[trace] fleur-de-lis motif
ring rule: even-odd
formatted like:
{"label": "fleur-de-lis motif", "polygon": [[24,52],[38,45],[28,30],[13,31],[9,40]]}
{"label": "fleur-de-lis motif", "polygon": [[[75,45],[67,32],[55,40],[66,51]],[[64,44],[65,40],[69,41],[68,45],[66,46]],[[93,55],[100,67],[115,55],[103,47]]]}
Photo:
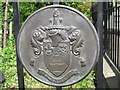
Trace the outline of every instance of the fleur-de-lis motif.
{"label": "fleur-de-lis motif", "polygon": [[45,47],[45,51],[47,55],[51,55],[53,51],[53,46],[52,48],[51,44],[49,44]]}

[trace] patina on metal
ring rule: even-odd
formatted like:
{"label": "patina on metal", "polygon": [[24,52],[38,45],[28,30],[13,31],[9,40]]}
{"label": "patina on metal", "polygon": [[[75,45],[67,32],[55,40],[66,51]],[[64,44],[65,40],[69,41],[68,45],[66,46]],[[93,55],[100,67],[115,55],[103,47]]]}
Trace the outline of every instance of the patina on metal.
{"label": "patina on metal", "polygon": [[51,5],[38,10],[35,12],[26,20],[19,33],[18,40],[18,46],[17,46],[19,57],[27,71],[35,78],[45,84],[53,86],[65,86],[73,84],[81,80],[87,76],[90,72],[95,64],[98,58],[99,52],[99,43],[98,36],[95,29],[89,20],[80,12],[70,7],[61,5]]}

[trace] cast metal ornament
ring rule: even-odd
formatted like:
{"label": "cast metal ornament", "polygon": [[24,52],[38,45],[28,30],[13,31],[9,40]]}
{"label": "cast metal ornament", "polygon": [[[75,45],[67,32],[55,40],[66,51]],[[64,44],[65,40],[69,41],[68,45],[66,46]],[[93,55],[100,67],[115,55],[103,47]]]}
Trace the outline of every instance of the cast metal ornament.
{"label": "cast metal ornament", "polygon": [[95,29],[91,23],[83,14],[76,10],[70,7],[61,5],[51,5],[38,10],[29,17],[24,24],[21,29],[18,38],[18,47],[17,47],[20,60],[21,60],[24,66],[31,75],[38,80],[46,84],[53,86],[64,86],[76,83],[86,77],[92,69],[95,64],[99,54],[99,43],[98,36]]}

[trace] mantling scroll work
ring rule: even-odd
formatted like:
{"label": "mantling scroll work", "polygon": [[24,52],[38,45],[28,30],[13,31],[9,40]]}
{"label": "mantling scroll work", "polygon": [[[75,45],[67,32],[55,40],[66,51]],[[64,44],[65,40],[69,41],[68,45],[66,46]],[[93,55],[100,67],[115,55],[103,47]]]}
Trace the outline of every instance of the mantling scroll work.
{"label": "mantling scroll work", "polygon": [[[41,26],[35,30],[34,31],[32,35],[31,41],[31,45],[33,49],[34,55],[34,56],[31,60],[30,64],[33,66],[35,65],[35,60],[41,55],[43,56],[43,60],[46,67],[56,78],[56,81],[58,81],[58,83],[62,83],[64,81],[64,82],[74,75],[76,75],[80,73],[76,71],[77,73],[72,72],[72,69],[69,73],[68,78],[65,78],[65,80],[61,81],[62,79],[62,78],[60,79],[59,77],[66,71],[70,64],[71,60],[70,56],[72,51],[72,53],[75,57],[79,58],[79,59],[81,63],[81,67],[85,67],[86,66],[85,61],[82,57],[81,54],[81,49],[84,45],[84,41],[82,35],[81,36],[81,31],[74,26],[66,26],[62,25],[63,18],[60,18],[59,12],[56,8],[53,13],[53,18],[50,19],[50,25],[46,26]],[[42,73],[46,73],[46,71],[42,70],[43,71],[38,70],[39,74],[45,77],[47,77]],[[53,78],[48,74],[46,74],[50,77],[48,78]],[[64,76],[62,77],[68,77],[66,76],[68,75]],[[51,79],[49,80],[53,81]],[[57,78],[58,77],[58,80]]]}

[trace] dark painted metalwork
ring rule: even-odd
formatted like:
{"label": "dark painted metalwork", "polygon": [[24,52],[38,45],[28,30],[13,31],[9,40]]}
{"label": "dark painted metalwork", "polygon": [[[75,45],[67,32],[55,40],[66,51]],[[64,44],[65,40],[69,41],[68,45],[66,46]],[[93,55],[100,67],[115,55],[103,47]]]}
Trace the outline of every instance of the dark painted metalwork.
{"label": "dark painted metalwork", "polygon": [[[110,3],[109,4],[108,2],[109,6],[106,10],[103,11],[106,12],[107,11],[111,13],[108,17],[107,15],[107,27],[104,29],[107,30],[107,33],[104,34],[107,35],[107,38],[104,38],[108,41],[104,43],[106,44],[107,45],[105,49],[106,51],[106,52],[112,61],[119,70],[120,64],[119,65],[120,59],[120,53],[119,55],[120,50],[119,46],[120,42],[120,36],[119,38],[120,35],[119,22],[120,24],[119,15],[120,17],[119,13],[119,9],[120,7],[117,6],[117,1],[114,8],[112,5],[114,4]],[[110,7],[111,4],[112,7]],[[103,14],[106,15],[106,13]],[[104,20],[106,19],[105,17]]]}
{"label": "dark painted metalwork", "polygon": [[[20,16],[19,7],[19,3],[17,2],[13,2],[13,6],[14,10],[13,8],[14,12],[14,27],[15,33],[16,47],[17,45],[17,39],[20,27]],[[23,66],[18,57],[17,49],[16,48],[16,53],[17,57],[16,55],[17,61],[17,66],[18,76],[18,80],[19,90],[24,90],[24,79],[23,70]]]}
{"label": "dark painted metalwork", "polygon": [[[114,54],[115,50],[114,52],[115,48],[115,41],[114,43],[115,39],[114,38],[115,36],[116,35],[112,35],[112,40],[111,44],[113,44],[110,46],[114,46],[112,48],[113,52],[112,50],[112,59],[115,64],[115,59]],[[115,20],[114,16],[115,12],[114,13],[115,8],[112,8],[112,23],[111,21],[112,25],[113,32],[114,34],[115,28],[114,27],[115,25],[114,18]]]}
{"label": "dark painted metalwork", "polygon": [[62,90],[62,87],[56,87],[56,90]]}
{"label": "dark painted metalwork", "polygon": [[65,86],[73,84],[81,80],[87,76],[92,69],[95,64],[99,54],[99,43],[98,36],[95,29],[91,23],[83,14],[76,10],[70,7],[61,5],[51,5],[38,10],[30,16],[22,27],[19,33],[17,47],[19,57],[27,71],[35,78],[43,83],[53,86]]}
{"label": "dark painted metalwork", "polygon": [[[117,65],[117,36],[116,34],[114,40],[115,38],[115,43],[114,41],[115,45],[115,51],[114,55],[115,59],[115,65]],[[115,10],[116,8],[115,12],[116,12],[115,18],[116,16],[115,21],[116,21],[115,26],[116,27],[118,26],[117,25],[117,19],[118,13],[117,9],[118,11],[117,5],[117,1],[115,4]],[[116,28],[116,30],[117,31],[119,29]],[[114,31],[115,31],[115,30],[114,29]]]}
{"label": "dark painted metalwork", "polygon": [[[117,39],[118,44],[117,51],[117,66],[120,71],[120,42],[119,44],[120,40],[119,37],[120,39],[120,25],[119,27],[120,23],[120,20],[119,17],[117,22],[118,24],[118,31],[117,29],[118,34]],[[120,7],[118,7],[118,15],[120,15],[119,10],[120,12]]]}
{"label": "dark painted metalwork", "polygon": [[[120,84],[120,29],[119,27],[120,21],[119,17],[120,19],[120,6],[117,5],[117,3],[116,1],[114,5],[113,2],[105,2],[104,4],[105,8],[103,10],[104,13],[103,14],[104,17],[103,20],[104,29],[101,30],[105,30],[103,32],[103,36],[104,44],[103,42],[104,49],[104,53],[106,60],[111,67],[115,74],[116,74],[116,78],[118,75],[118,84]],[[102,77],[102,75],[98,78],[96,79],[101,82],[102,82],[100,78]],[[97,71],[99,72],[97,73],[101,73],[103,71]],[[102,9],[98,9],[97,13],[100,12],[98,11]],[[102,66],[101,68],[101,70],[102,70]],[[98,82],[97,84],[99,85]],[[98,17],[97,19],[99,19]],[[102,61],[101,64],[102,65]]]}
{"label": "dark painted metalwork", "polygon": [[98,9],[97,16],[97,30],[99,35],[100,43],[100,52],[99,59],[97,65],[97,88],[103,88],[103,2],[98,2],[98,7],[97,11]]}

